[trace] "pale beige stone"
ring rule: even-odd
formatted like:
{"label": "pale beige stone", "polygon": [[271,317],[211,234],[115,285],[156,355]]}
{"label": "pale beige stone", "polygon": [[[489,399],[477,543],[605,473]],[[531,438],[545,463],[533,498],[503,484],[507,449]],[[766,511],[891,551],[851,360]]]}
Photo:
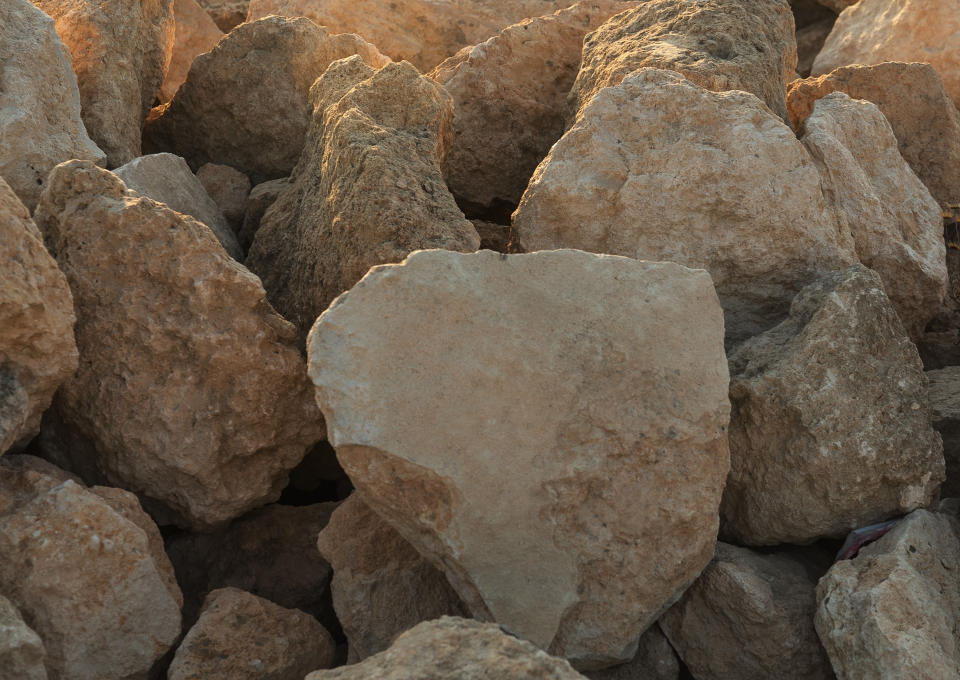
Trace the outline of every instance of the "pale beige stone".
{"label": "pale beige stone", "polygon": [[170,63],[158,95],[161,102],[169,101],[174,95],[186,78],[194,59],[199,55],[210,51],[224,35],[210,16],[196,0],[173,0],[173,9],[175,25],[175,36]]}
{"label": "pale beige stone", "polygon": [[42,639],[24,622],[19,610],[8,600],[0,594],[0,680],[47,680],[48,677],[44,663],[45,651]]}
{"label": "pale beige stone", "polygon": [[591,680],[680,680],[680,670],[677,656],[672,647],[657,625],[652,625],[640,638],[638,650],[633,659],[624,664],[596,671],[585,671],[584,675]]}
{"label": "pale beige stone", "polygon": [[263,218],[267,210],[277,199],[279,195],[289,184],[289,178],[281,178],[259,184],[252,188],[248,196],[241,228],[238,234],[238,239],[243,249],[248,251]]}
{"label": "pale beige stone", "polygon": [[243,173],[229,166],[208,163],[199,168],[196,175],[198,179],[221,210],[233,230],[238,232],[244,218],[247,202],[252,186],[249,178]]}

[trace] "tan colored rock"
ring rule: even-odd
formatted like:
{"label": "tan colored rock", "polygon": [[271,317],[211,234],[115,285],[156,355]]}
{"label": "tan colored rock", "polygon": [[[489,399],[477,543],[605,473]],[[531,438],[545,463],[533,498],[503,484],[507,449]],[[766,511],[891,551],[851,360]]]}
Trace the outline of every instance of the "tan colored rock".
{"label": "tan colored rock", "polygon": [[290,184],[287,177],[262,183],[252,188],[248,196],[244,214],[242,226],[238,234],[238,239],[242,248],[248,251],[264,215],[269,207],[276,201],[280,193]]}
{"label": "tan colored rock", "polygon": [[498,622],[539,647],[588,669],[631,660],[642,632],[687,587],[711,558],[717,529],[717,503],[727,471],[727,371],[723,353],[721,312],[708,274],[675,265],[569,251],[507,256],[490,251],[466,254],[437,250],[414,253],[401,265],[376,268],[321,316],[309,335],[309,368],[337,455],[362,499],[443,572],[475,617]]}
{"label": "tan colored rock", "polygon": [[199,4],[206,10],[220,30],[227,33],[246,20],[250,0],[198,0]]}
{"label": "tan colored rock", "polygon": [[48,676],[44,664],[45,650],[42,640],[24,621],[16,607],[0,594],[0,680],[47,680]]}
{"label": "tan colored rock", "polygon": [[754,0],[651,0],[615,16],[585,38],[580,71],[570,93],[570,107],[578,114],[597,93],[606,87],[618,85],[632,72],[647,67],[675,71],[699,86],[716,92],[742,90],[755,94],[777,115],[786,120],[785,85],[793,76],[797,63],[797,52],[793,17],[787,0],[767,0],[759,3]]}
{"label": "tan colored rock", "polygon": [[834,91],[844,92],[853,98],[867,100],[875,104],[887,119],[896,137],[901,155],[942,206],[960,203],[960,114],[949,97],[936,70],[928,64],[891,62],[867,66],[859,65],[839,68],[825,75],[792,82],[787,93],[788,109],[794,126],[798,129],[812,112],[815,102]]}
{"label": "tan colored rock", "polygon": [[960,498],[960,366],[951,366],[938,370],[927,371],[926,375],[929,381],[929,402],[932,414],[932,425],[942,438],[945,459],[946,479],[940,490],[941,498]]}
{"label": "tan colored rock", "polygon": [[279,497],[288,473],[323,434],[323,421],[312,402],[293,328],[270,308],[259,280],[227,255],[208,228],[147,198],[131,195],[118,177],[87,162],[71,161],[54,169],[36,214],[46,239],[70,283],[77,313],[77,342],[83,359],[80,370],[59,391],[54,407],[74,440],[92,445],[98,472],[112,483],[164,504],[183,524],[198,528],[214,526]]}
{"label": "tan colored rock", "polygon": [[249,178],[243,173],[229,166],[208,163],[199,168],[196,175],[198,179],[219,207],[233,230],[238,232],[243,220],[246,209],[247,199],[252,187]]}
{"label": "tan colored rock", "polygon": [[[151,521],[139,510],[133,496],[121,491],[111,492],[124,496],[125,511],[119,514],[104,499],[71,480],[62,481],[5,458],[0,461],[0,590],[13,602],[33,630],[43,639],[47,654],[45,663],[51,678],[66,680],[122,680],[143,676],[180,636],[180,591],[166,578],[170,568],[165,556],[152,550],[149,537],[140,526]],[[127,519],[132,512],[140,516],[135,520]]]}
{"label": "tan colored rock", "polygon": [[590,680],[679,680],[680,674],[679,663],[672,647],[657,625],[653,625],[641,636],[637,653],[632,660],[624,664],[596,671],[587,671],[583,674]]}
{"label": "tan colored rock", "polygon": [[[800,77],[809,77],[815,59],[832,29],[836,18],[827,18],[796,30],[796,36],[798,60],[796,70]],[[792,118],[792,112],[790,108],[790,89],[796,81],[787,83],[787,109]]]}
{"label": "tan colored rock", "polygon": [[514,216],[515,233],[525,252],[567,247],[644,259],[669,261],[709,270],[725,310],[727,341],[734,343],[768,329],[784,318],[794,295],[821,272],[839,269],[855,262],[852,237],[841,232],[822,192],[820,174],[793,132],[755,97],[743,92],[712,93],[669,72],[646,68],[598,94],[538,168]]}
{"label": "tan colored rock", "polygon": [[161,103],[169,101],[174,95],[186,78],[194,59],[199,55],[210,51],[224,35],[210,16],[196,0],[173,0],[173,9],[175,24],[175,38],[170,63],[158,95]]}
{"label": "tan colored rock", "polygon": [[729,432],[731,467],[722,505],[722,533],[742,544],[808,543],[825,536],[841,537],[851,530],[933,503],[945,473],[940,438],[931,428],[926,383],[917,351],[884,292],[879,275],[859,265],[850,270],[827,275],[801,292],[793,302],[789,319],[775,328],[740,345],[730,355],[732,417]]}
{"label": "tan colored rock", "polygon": [[409,63],[393,63],[357,82],[370,73],[356,58],[330,69],[312,89],[315,110],[306,146],[287,187],[263,217],[245,264],[262,279],[272,304],[299,328],[303,340],[315,320],[337,296],[361,279],[373,265],[402,261],[410,251],[425,248],[442,248],[469,252],[478,249],[480,241],[475,229],[463,216],[446,187],[440,169],[452,133],[453,103],[449,94],[434,81],[419,74]]}
{"label": "tan colored rock", "polygon": [[0,455],[12,448],[21,449],[37,434],[43,412],[49,407],[55,391],[77,369],[78,355],[73,328],[75,320],[72,296],[66,279],[44,246],[41,235],[26,209],[6,182],[0,177]]}
{"label": "tan colored rock", "polygon": [[374,47],[355,35],[334,35],[327,29],[304,19],[269,17],[237,28],[209,52],[196,58],[186,80],[171,101],[153,111],[144,131],[144,148],[150,153],[168,151],[184,157],[194,169],[211,162],[231,166],[247,174],[254,183],[289,175],[301,152],[310,120],[309,88],[334,60],[356,54],[376,68],[389,61]]}
{"label": "tan colored rock", "polygon": [[174,40],[173,0],[31,0],[35,5],[54,19],[57,33],[70,50],[79,88],[83,121],[90,136],[106,154],[108,167],[117,167],[141,155],[141,130],[144,121],[159,91],[172,55]]}
{"label": "tan colored rock", "polygon": [[944,515],[917,510],[903,520],[878,541],[861,549],[857,558],[837,562],[821,580],[817,588],[816,628],[840,680],[937,680],[960,677],[960,625],[960,550],[953,523]]}

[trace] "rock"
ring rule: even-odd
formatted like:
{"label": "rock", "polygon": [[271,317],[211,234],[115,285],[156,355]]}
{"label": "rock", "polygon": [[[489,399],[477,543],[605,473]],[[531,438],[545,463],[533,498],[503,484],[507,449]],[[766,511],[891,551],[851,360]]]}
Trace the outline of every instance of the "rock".
{"label": "rock", "polygon": [[279,497],[288,473],[324,433],[323,422],[313,402],[292,327],[270,308],[259,280],[225,253],[208,228],[147,198],[131,195],[118,177],[87,162],[71,161],[54,169],[36,212],[37,220],[72,289],[77,315],[77,343],[83,360],[79,372],[59,389],[54,409],[67,427],[69,450],[85,441],[91,449],[70,462],[73,469],[95,465],[98,476],[160,503],[178,515],[179,524],[207,529]]}
{"label": "rock", "polygon": [[853,98],[867,100],[875,104],[887,119],[896,137],[901,155],[942,206],[960,203],[960,114],[949,97],[936,70],[928,64],[892,62],[868,66],[858,65],[839,68],[826,75],[791,82],[787,95],[788,109],[794,126],[798,129],[812,112],[815,102],[834,91],[844,92]]}
{"label": "rock", "polygon": [[227,33],[246,20],[250,0],[198,0],[199,4],[204,8],[221,31]]}
{"label": "rock", "polygon": [[224,35],[210,16],[196,0],[173,0],[173,8],[175,23],[175,38],[170,63],[160,89],[159,98],[162,103],[170,100],[185,80],[194,59],[199,55],[210,51]]}
{"label": "rock", "polygon": [[700,87],[717,92],[741,90],[755,94],[776,114],[786,121],[785,84],[792,78],[798,61],[793,17],[787,0],[768,0],[758,3],[753,0],[649,0],[631,10],[618,14],[584,39],[581,68],[570,93],[570,105],[578,114],[602,88],[620,84],[632,72],[645,67],[676,71]]}
{"label": "rock", "polygon": [[514,636],[493,624],[446,616],[440,619],[422,623],[400,637],[389,649],[358,664],[309,674],[304,680],[365,680],[372,677],[381,680],[420,680],[424,678],[456,678],[460,680],[484,680],[495,677],[499,680],[583,680],[583,676],[576,672],[566,661],[552,657],[525,641]]}
{"label": "rock", "polygon": [[60,162],[74,158],[82,158],[104,164],[106,157],[89,137],[81,119],[80,97],[70,55],[55,31],[53,20],[26,0],[5,0],[0,7],[0,74],[3,84],[0,94],[0,179],[5,180],[30,211],[35,207],[49,171]]}
{"label": "rock", "polygon": [[695,583],[660,620],[660,625],[694,677],[700,680],[832,680],[834,676],[829,660],[817,636],[813,621],[817,606],[815,589],[817,581],[830,565],[832,556],[802,555],[785,551],[765,554],[718,542],[715,558]]}
{"label": "rock", "polygon": [[238,234],[238,238],[242,248],[248,250],[260,225],[262,218],[268,208],[275,202],[279,195],[290,184],[287,177],[262,183],[252,188],[248,196],[242,226]]}
{"label": "rock", "polygon": [[267,600],[235,588],[226,588],[211,592],[206,598],[199,618],[187,634],[178,649],[168,672],[168,680],[203,680],[219,677],[235,680],[300,680],[313,669],[329,667],[333,662],[336,649],[333,639],[324,627],[312,617],[296,609],[286,609]]}
{"label": "rock", "polygon": [[679,680],[680,676],[679,664],[676,654],[658,626],[653,625],[641,636],[637,653],[632,660],[624,664],[602,670],[585,672],[585,676],[591,680]]}
{"label": "rock", "polygon": [[108,167],[117,167],[141,155],[141,127],[158,93],[172,55],[174,36],[173,0],[146,0],[139,2],[124,0],[32,0],[33,4],[54,19],[57,33],[70,50],[79,88],[82,118],[89,135],[105,153]]}
{"label": "rock", "polygon": [[388,60],[372,46],[355,35],[333,35],[326,29],[306,20],[270,17],[239,26],[209,52],[196,58],[186,80],[172,100],[152,111],[144,131],[144,148],[149,152],[170,151],[187,159],[193,169],[212,162],[231,166],[247,174],[254,183],[289,175],[301,152],[310,119],[310,109],[307,96],[310,86],[332,61],[355,54],[377,68]]}
{"label": "rock", "polygon": [[[0,589],[19,609],[30,627],[42,638],[47,652],[45,663],[50,677],[65,680],[122,680],[145,676],[151,665],[169,649],[180,634],[180,591],[168,581],[169,566],[164,555],[151,548],[149,535],[140,527],[149,523],[132,496],[118,490],[110,492],[124,497],[125,512],[117,512],[103,498],[71,480],[49,476],[9,458],[0,459]],[[137,520],[128,519],[131,513],[138,515]]]}
{"label": "rock", "polygon": [[351,287],[375,265],[402,261],[410,251],[425,248],[442,248],[469,252],[479,248],[479,236],[457,207],[444,182],[440,167],[452,133],[453,101],[440,85],[421,75],[408,63],[393,63],[372,74],[356,59],[332,67],[313,87],[314,114],[306,146],[288,185],[264,216],[246,260],[247,267],[260,276],[274,306],[299,328],[303,340],[315,320],[339,294]]}
{"label": "rock", "polygon": [[847,8],[857,3],[859,0],[816,0],[822,5],[832,10],[838,14]]}
{"label": "rock", "polygon": [[493,250],[504,253],[514,253],[521,252],[514,242],[513,229],[509,224],[501,224],[480,220],[473,219],[471,222],[476,230],[480,239],[480,249],[486,249]]}
{"label": "rock", "polygon": [[[798,27],[796,31],[796,36],[798,60],[796,70],[799,75],[804,78],[810,75],[815,58],[821,49],[835,22],[835,18],[827,18],[802,28]],[[790,89],[796,81],[792,81],[787,87],[787,109],[792,119],[792,112],[790,108]]]}
{"label": "rock", "polygon": [[855,64],[877,64],[890,61],[903,62],[923,62],[931,64],[942,77],[946,89],[956,105],[960,106],[960,46],[956,37],[960,27],[960,15],[954,2],[929,2],[925,0],[871,0],[856,3],[842,12],[814,63],[812,75],[826,74],[837,68]]}
{"label": "rock", "polygon": [[244,218],[248,196],[251,190],[251,182],[246,175],[229,166],[219,165],[209,163],[200,167],[196,175],[198,179],[221,210],[234,232],[238,232]]}
{"label": "rock", "polygon": [[243,256],[235,235],[217,204],[206,191],[204,186],[192,172],[183,158],[166,152],[139,157],[115,170],[115,174],[123,181],[127,188],[143,196],[165,204],[172,210],[192,217],[209,227],[225,250],[235,259],[242,260]]}
{"label": "rock", "polygon": [[929,402],[932,414],[932,425],[942,437],[946,470],[946,479],[940,490],[941,498],[960,497],[960,366],[951,366],[938,370],[927,371],[926,375],[929,381]]}
{"label": "rock", "polygon": [[441,572],[424,559],[404,538],[365,505],[354,493],[332,515],[330,521],[320,533],[317,545],[321,555],[332,565],[334,573],[331,586],[334,607],[347,638],[349,649],[348,662],[355,663],[387,649],[399,635],[420,623],[446,615],[467,616],[467,611]]}
{"label": "rock", "polygon": [[711,93],[667,71],[644,69],[598,94],[538,168],[514,216],[515,235],[524,251],[573,248],[651,260],[673,261],[710,272],[725,311],[727,338],[732,345],[767,329],[784,319],[794,295],[821,272],[839,269],[855,262],[852,237],[841,232],[821,190],[821,178],[809,154],[797,140],[794,133],[753,96],[742,92]]}
{"label": "rock", "polygon": [[489,251],[467,254],[436,250],[414,253],[401,265],[375,268],[322,315],[309,335],[309,368],[337,455],[363,500],[443,572],[475,617],[495,621],[542,648],[589,670],[633,658],[639,636],[692,581],[711,558],[717,527],[717,505],[727,471],[727,371],[723,353],[721,311],[707,273],[674,265],[568,251],[509,256]]}
{"label": "rock", "polygon": [[746,545],[803,544],[824,536],[841,537],[851,530],[933,503],[944,474],[941,438],[931,429],[926,379],[915,347],[906,335],[877,274],[859,265],[846,271],[830,274],[803,290],[793,302],[789,318],[775,328],[740,345],[730,355],[732,417],[729,432],[731,467],[722,505],[722,534]]}
{"label": "rock", "polygon": [[22,449],[38,433],[43,412],[49,407],[56,389],[77,369],[78,355],[73,329],[75,319],[72,296],[66,279],[44,246],[41,235],[26,209],[6,182],[0,177],[0,455],[11,448]]}
{"label": "rock", "polygon": [[960,644],[957,621],[960,614],[960,546],[950,519],[942,515],[917,509],[876,542],[863,548],[855,559],[838,561],[821,580],[817,588],[816,628],[839,679],[844,680],[891,680],[903,678],[926,680],[960,677]]}
{"label": "rock", "polygon": [[27,626],[16,607],[4,597],[0,595],[0,680],[47,680],[47,673],[44,664],[45,651],[43,643],[39,636]]}
{"label": "rock", "polygon": [[517,204],[536,167],[564,131],[564,105],[579,68],[583,37],[615,13],[636,6],[636,2],[617,0],[583,0],[554,14],[523,21],[505,29],[485,42],[462,50],[436,67],[429,75],[451,92],[455,102],[454,138],[444,165],[444,174],[451,192],[461,201],[486,207],[498,202]]}

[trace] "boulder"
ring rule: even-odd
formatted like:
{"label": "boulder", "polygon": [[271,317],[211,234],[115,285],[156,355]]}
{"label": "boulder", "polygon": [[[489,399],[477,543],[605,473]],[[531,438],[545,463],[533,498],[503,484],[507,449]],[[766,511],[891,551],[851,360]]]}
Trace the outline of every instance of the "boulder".
{"label": "boulder", "polygon": [[637,653],[632,660],[624,664],[596,671],[587,671],[583,674],[590,680],[680,680],[680,670],[677,656],[669,642],[657,626],[653,625],[641,636]]}
{"label": "boulder", "polygon": [[82,119],[91,138],[105,152],[108,167],[117,167],[141,155],[141,130],[145,119],[159,91],[172,55],[175,29],[172,0],[32,0],[33,4],[54,19],[57,33],[70,50],[79,88]]}
{"label": "boulder", "polygon": [[803,544],[824,536],[841,537],[853,529],[933,503],[945,472],[940,438],[931,427],[926,381],[915,345],[909,339],[875,272],[859,265],[845,271],[830,274],[801,291],[792,304],[789,318],[773,329],[740,345],[729,355],[732,414],[729,433],[731,468],[722,504],[722,534],[747,545]]}
{"label": "boulder", "polygon": [[318,318],[308,342],[309,368],[337,455],[362,499],[443,572],[476,618],[499,622],[521,637],[588,670],[633,658],[640,635],[711,560],[716,535],[718,503],[727,471],[728,376],[723,350],[722,313],[708,274],[678,266],[568,250],[509,256],[489,251],[467,254],[435,250],[412,253],[402,265],[377,267]]}
{"label": "boulder", "polygon": [[209,528],[278,498],[288,473],[324,434],[323,421],[313,402],[293,328],[268,305],[260,280],[228,256],[207,226],[153,201],[130,193],[118,177],[87,162],[71,161],[54,168],[35,216],[71,287],[77,314],[77,343],[83,360],[79,371],[59,390],[54,408],[67,430],[62,440],[68,457],[77,446],[69,466],[95,479],[102,478],[165,505],[183,526]]}
{"label": "boulder", "polygon": [[70,54],[56,33],[53,20],[26,0],[5,0],[0,7],[0,78],[3,84],[0,90],[0,179],[5,180],[30,211],[35,207],[49,171],[60,162],[74,158],[82,158],[103,164],[107,158],[89,137],[81,119],[80,96]]}
{"label": "boulder", "polygon": [[243,221],[248,197],[252,187],[249,178],[243,173],[229,166],[207,163],[199,168],[196,175],[200,182],[222,211],[224,216],[234,232],[238,232]]}
{"label": "boulder", "polygon": [[171,101],[153,110],[144,130],[144,149],[150,153],[169,151],[184,157],[195,170],[207,162],[229,165],[245,173],[256,183],[288,175],[299,157],[310,120],[310,109],[307,96],[310,86],[332,61],[357,53],[375,68],[388,61],[374,47],[355,35],[335,35],[305,19],[290,19],[276,16],[241,25],[211,50],[195,59],[186,80]]}
{"label": "boulder", "polygon": [[249,6],[249,0],[197,0],[214,21],[218,28],[226,34],[234,28],[245,21]]}
{"label": "boulder", "polygon": [[248,251],[266,211],[277,199],[279,195],[290,184],[287,177],[262,183],[252,188],[248,195],[242,225],[238,233],[238,239],[243,249]]}
{"label": "boulder", "polygon": [[[796,32],[797,52],[798,58],[796,71],[799,76],[804,78],[810,75],[815,58],[821,49],[835,22],[835,18],[830,17],[811,24],[802,28],[798,26]],[[787,108],[792,120],[792,112],[790,108],[790,89],[796,81],[787,84]]]}
{"label": "boulder", "polygon": [[186,78],[194,59],[199,55],[210,51],[224,35],[210,16],[196,0],[173,0],[173,9],[175,25],[175,36],[170,63],[160,89],[159,98],[161,102],[169,102]]}
{"label": "boulder", "polygon": [[44,663],[45,651],[42,640],[24,621],[16,607],[4,597],[0,595],[0,680],[47,680],[48,677]]}
{"label": "boulder", "polygon": [[946,479],[940,490],[941,498],[960,497],[960,366],[950,366],[942,369],[927,371],[926,375],[929,381],[929,402],[932,414],[932,424],[943,440]]}

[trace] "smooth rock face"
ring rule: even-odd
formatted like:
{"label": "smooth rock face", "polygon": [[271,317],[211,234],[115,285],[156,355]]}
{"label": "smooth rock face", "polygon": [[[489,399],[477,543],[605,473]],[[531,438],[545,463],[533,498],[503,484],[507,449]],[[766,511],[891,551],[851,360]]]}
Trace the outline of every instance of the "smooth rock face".
{"label": "smooth rock face", "polygon": [[235,259],[242,260],[243,256],[235,235],[215,201],[208,194],[203,185],[191,171],[184,159],[169,153],[160,153],[137,158],[114,171],[131,191],[164,204],[173,210],[195,218],[210,228],[226,251]]}
{"label": "smooth rock face", "polygon": [[299,680],[312,670],[332,666],[336,649],[333,639],[324,627],[312,617],[296,609],[288,609],[233,587],[211,592],[206,598],[199,618],[180,644],[167,675],[168,680],[209,680],[213,678],[229,678],[233,680]]}
{"label": "smooth rock face", "polygon": [[942,437],[946,470],[946,479],[940,490],[941,498],[960,497],[960,366],[952,366],[939,370],[926,371],[926,375],[929,381],[929,401],[932,414],[932,425]]}
{"label": "smooth rock face", "polygon": [[251,190],[251,182],[245,174],[229,166],[207,163],[199,168],[196,175],[198,179],[223,213],[234,232],[238,232],[244,218],[248,196]]}
{"label": "smooth rock face", "polygon": [[173,0],[173,8],[175,24],[175,38],[170,63],[160,89],[159,98],[161,102],[169,101],[186,78],[193,61],[199,55],[210,51],[224,35],[210,16],[195,0]]}
{"label": "smooth rock face", "polygon": [[712,93],[669,72],[646,68],[598,94],[537,169],[514,217],[514,231],[525,252],[566,247],[652,260],[672,261],[709,270],[725,311],[727,339],[733,343],[757,334],[784,319],[793,296],[821,272],[839,269],[855,262],[852,237],[838,230],[837,221],[823,196],[820,176],[810,156],[791,131],[753,96],[742,92]]}
{"label": "smooth rock face", "polygon": [[149,152],[169,151],[184,157],[195,170],[207,162],[229,165],[245,173],[256,183],[288,175],[296,163],[302,149],[310,118],[308,91],[315,79],[323,73],[331,62],[356,53],[375,68],[389,61],[371,45],[354,35],[332,35],[327,29],[302,18],[269,17],[237,28],[209,52],[196,58],[184,83],[170,102],[154,110],[144,130],[144,147]]}
{"label": "smooth rock face", "polygon": [[829,660],[817,636],[813,621],[816,610],[816,582],[829,566],[831,560],[806,560],[787,552],[764,554],[718,542],[715,558],[683,596],[660,620],[660,625],[692,674],[699,680],[832,680],[834,676]]}
{"label": "smooth rock face", "polygon": [[472,254],[425,250],[411,255],[402,265],[375,268],[317,320],[308,343],[310,371],[338,458],[364,501],[445,573],[475,617],[494,620],[549,652],[595,668],[632,659],[640,633],[690,584],[712,557],[717,525],[716,507],[727,472],[727,371],[723,351],[722,314],[708,274],[674,265],[568,251],[507,256],[487,250]]}
{"label": "smooth rock face", "polygon": [[77,313],[77,342],[83,359],[80,370],[59,390],[54,409],[66,425],[70,440],[92,445],[93,459],[71,461],[71,467],[96,466],[96,472],[112,482],[159,502],[179,515],[178,522],[196,528],[211,527],[279,497],[288,475],[312,444],[323,438],[323,422],[313,402],[292,327],[270,308],[258,279],[230,258],[207,227],[154,201],[131,194],[119,178],[86,162],[72,161],[54,169],[35,216],[70,285]]}
{"label": "smooth rock face", "polygon": [[409,63],[391,64],[374,73],[356,59],[332,67],[312,89],[315,108],[308,140],[288,186],[264,215],[245,264],[263,280],[273,305],[299,328],[303,340],[315,320],[338,295],[359,281],[373,265],[402,261],[409,252],[426,247],[472,252],[481,242],[474,228],[463,216],[446,187],[440,169],[452,133],[453,101],[443,88],[417,72]]}
{"label": "smooth rock face", "polygon": [[942,206],[960,203],[960,115],[946,91],[940,76],[930,64],[891,62],[867,66],[859,65],[838,68],[829,74],[791,82],[787,95],[788,110],[795,128],[799,129],[813,110],[815,102],[834,91],[844,92],[854,99],[867,100],[875,104],[888,121],[896,137],[901,155]]}
{"label": "smooth rock face", "polygon": [[78,355],[73,328],[75,320],[72,296],[66,279],[44,246],[41,235],[26,209],[6,182],[0,177],[0,455],[12,448],[22,448],[37,434],[43,412],[49,407],[55,391],[77,369]]}
{"label": "smooth rock face", "polygon": [[898,680],[905,677],[926,680],[960,677],[960,624],[960,551],[954,523],[944,515],[918,510],[907,517],[878,541],[862,549],[856,558],[837,562],[817,586],[816,628],[840,680]]}
{"label": "smooth rock face", "polygon": [[456,678],[460,680],[486,680],[494,677],[503,680],[583,680],[583,676],[578,673],[564,660],[552,657],[525,641],[509,635],[497,625],[447,616],[440,619],[422,623],[399,638],[390,649],[360,663],[331,670],[314,672],[306,676],[305,680],[366,680],[373,677],[382,680],[421,680],[425,678]]}
{"label": "smooth rock face", "polygon": [[47,674],[44,663],[45,651],[43,643],[39,636],[27,626],[16,607],[4,597],[0,595],[0,680],[47,680]]}
{"label": "smooth rock face", "polygon": [[851,99],[843,93],[833,93],[819,100],[804,124],[802,140],[822,175],[824,192],[838,217],[843,230],[852,235],[859,260],[880,274],[885,290],[911,338],[920,338],[928,322],[938,311],[946,293],[948,281],[942,219],[938,204],[900,155],[893,132],[883,114],[870,102]]}
{"label": "smooth rock face", "polygon": [[739,346],[730,355],[732,413],[729,433],[731,468],[722,505],[723,533],[744,545],[804,544],[825,536],[841,537],[852,529],[931,504],[945,475],[940,437],[931,429],[926,382],[916,348],[906,335],[877,274],[859,265],[846,271],[827,275],[801,292],[793,302],[789,320]]}
{"label": "smooth rock face", "polygon": [[677,656],[672,647],[657,625],[652,625],[640,638],[638,651],[632,660],[624,664],[596,671],[587,671],[583,674],[591,680],[679,680],[680,670]]}
{"label": "smooth rock face", "polygon": [[106,154],[108,167],[117,167],[141,155],[141,127],[159,91],[172,55],[174,36],[173,0],[32,0],[36,6],[54,19],[57,33],[70,50],[79,88],[83,121],[90,136]]}
{"label": "smooth rock face", "polygon": [[0,6],[0,152],[0,179],[5,180],[30,211],[35,207],[49,171],[60,162],[74,158],[82,158],[103,164],[107,158],[89,137],[81,119],[80,98],[69,52],[56,33],[53,20],[26,0],[5,0]]}
{"label": "smooth rock face", "polygon": [[[51,477],[17,461],[15,456],[0,460],[0,590],[16,605],[29,625],[42,638],[47,651],[46,664],[50,677],[65,680],[122,680],[144,676],[153,663],[167,651],[179,635],[181,598],[176,585],[168,580],[170,566],[164,555],[151,548],[149,536],[140,526],[150,522],[129,493],[114,490],[126,497],[127,508],[121,514],[101,497],[73,481]],[[124,515],[133,512],[140,516],[133,521]]]}
{"label": "smooth rock face", "polygon": [[241,229],[237,235],[242,248],[248,251],[264,215],[269,207],[276,201],[280,193],[290,184],[288,177],[262,183],[252,188],[248,196]]}
{"label": "smooth rock face", "polygon": [[352,494],[333,514],[318,538],[317,548],[334,569],[331,587],[334,607],[347,638],[349,649],[348,662],[356,662],[387,649],[400,634],[423,622],[445,616],[468,616],[468,612],[442,573],[429,563],[395,530],[365,505],[357,494]]}
{"label": "smooth rock face", "polygon": [[777,115],[786,120],[785,85],[793,76],[798,61],[793,16],[786,0],[651,0],[615,16],[585,38],[580,71],[570,93],[570,106],[578,114],[597,93],[606,87],[618,85],[632,72],[645,67],[676,71],[695,84],[712,91],[742,90],[756,95]]}

